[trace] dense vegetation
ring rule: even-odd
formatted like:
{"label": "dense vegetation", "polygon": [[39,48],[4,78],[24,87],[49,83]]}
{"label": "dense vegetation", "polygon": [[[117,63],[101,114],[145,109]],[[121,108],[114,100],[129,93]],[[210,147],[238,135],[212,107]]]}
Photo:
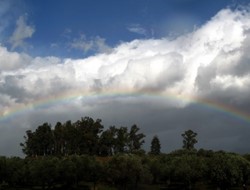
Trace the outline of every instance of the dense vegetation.
{"label": "dense vegetation", "polygon": [[110,127],[104,131],[104,127],[101,123],[100,118],[95,121],[91,117],[86,117],[73,123],[70,121],[63,123],[58,122],[52,130],[51,124],[45,123],[39,127],[33,132],[30,130],[26,131],[25,142],[20,144],[23,148],[23,152],[28,156],[52,156],[81,155],[85,154],[90,155],[111,156],[118,153],[133,153],[138,151],[142,151],[141,147],[144,142],[145,134],[139,133],[139,128],[134,124],[129,131],[127,127],[116,128],[114,125]]}
{"label": "dense vegetation", "polygon": [[233,153],[227,153],[223,151],[216,152],[202,149],[196,150],[194,146],[197,142],[196,138],[197,134],[191,130],[186,131],[182,134],[183,140],[183,148],[172,152],[168,154],[161,153],[161,145],[158,137],[154,136],[151,142],[151,147],[148,154],[141,147],[144,142],[145,135],[139,132],[140,129],[134,124],[130,129],[123,127],[118,128],[113,126],[105,130],[99,119],[95,121],[92,118],[86,117],[74,123],[68,121],[62,124],[58,122],[53,129],[50,124],[46,123],[40,126],[34,131],[26,131],[25,142],[21,144],[23,151],[26,155],[24,159],[16,157],[0,157],[0,189],[113,189],[218,189],[228,189],[232,188],[245,189],[248,184],[250,175],[250,155],[240,155]]}

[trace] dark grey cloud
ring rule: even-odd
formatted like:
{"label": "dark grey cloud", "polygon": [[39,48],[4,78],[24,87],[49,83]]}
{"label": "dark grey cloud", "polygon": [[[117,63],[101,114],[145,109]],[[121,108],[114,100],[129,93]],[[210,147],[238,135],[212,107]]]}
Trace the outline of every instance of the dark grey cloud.
{"label": "dark grey cloud", "polygon": [[29,95],[25,90],[25,89],[16,85],[20,79],[21,80],[23,77],[24,76],[20,76],[14,75],[16,76],[6,76],[5,79],[4,83],[1,85],[0,83],[0,90],[1,94],[3,94],[11,96],[10,98],[15,100],[17,103],[24,102],[26,97]]}

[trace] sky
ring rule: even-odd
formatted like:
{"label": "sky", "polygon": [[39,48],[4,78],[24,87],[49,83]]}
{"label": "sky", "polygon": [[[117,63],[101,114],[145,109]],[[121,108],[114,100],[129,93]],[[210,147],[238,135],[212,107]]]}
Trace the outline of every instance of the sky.
{"label": "sky", "polygon": [[75,0],[0,0],[0,155],[13,156],[23,156],[19,144],[24,141],[25,130],[33,130],[45,122],[49,122],[53,127],[57,121],[64,122],[68,120],[75,121],[87,115],[95,119],[101,118],[105,129],[112,125],[130,127],[136,123],[146,136],[144,148],[149,151],[151,138],[156,134],[161,142],[163,152],[170,152],[183,146],[181,134],[190,129],[198,133],[196,148],[231,151],[239,153],[250,153],[249,141],[250,127],[250,0],[218,0],[214,1],[202,0]]}

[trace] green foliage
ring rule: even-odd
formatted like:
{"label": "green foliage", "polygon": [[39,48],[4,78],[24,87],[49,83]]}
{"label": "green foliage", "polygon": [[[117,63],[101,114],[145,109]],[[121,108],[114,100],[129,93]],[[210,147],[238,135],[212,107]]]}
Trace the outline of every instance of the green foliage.
{"label": "green foliage", "polygon": [[6,180],[7,170],[8,172],[7,163],[7,159],[6,158],[2,156],[1,158],[0,156],[0,184],[4,182]]}
{"label": "green foliage", "polygon": [[168,171],[166,170],[168,166],[169,166],[167,162],[163,161],[160,157],[151,157],[148,161],[148,163],[147,163],[149,167],[150,172],[152,176],[152,183],[155,184],[159,183],[162,180],[163,176],[168,176]]}
{"label": "green foliage", "polygon": [[235,185],[244,184],[246,183],[249,176],[250,164],[248,161],[241,156],[234,154],[227,153],[223,153],[219,152],[220,153],[216,153],[209,159],[208,166],[209,167],[208,171],[210,179],[219,187],[222,189],[227,189],[227,188]]}
{"label": "green foliage", "polygon": [[118,187],[126,189],[127,185],[127,184],[131,184],[135,187],[136,187],[139,181],[141,176],[142,176],[143,168],[141,161],[137,156],[127,155],[117,155],[119,156],[114,156],[109,162],[107,166],[107,173],[110,181],[118,186]]}
{"label": "green foliage", "polygon": [[79,152],[77,152],[75,153],[82,154],[87,154],[94,155],[98,154],[99,141],[99,137],[103,129],[103,126],[100,119],[97,119],[95,122],[92,118],[88,117],[86,117],[79,120],[76,122],[75,122],[74,126],[77,130],[77,136],[76,136]]}
{"label": "green foliage", "polygon": [[194,186],[196,182],[202,178],[204,170],[204,165],[203,160],[195,155],[193,155],[183,154],[182,156],[178,156],[173,158],[172,162],[172,166],[176,167],[171,170],[173,170],[173,174],[176,179],[175,180],[182,182],[186,185],[185,186],[190,188]]}
{"label": "green foliage", "polygon": [[128,152],[128,142],[129,138],[128,131],[127,127],[121,127],[118,129],[116,129],[116,135],[115,144],[115,148],[114,152],[117,153],[123,153]]}
{"label": "green foliage", "polygon": [[110,127],[110,128],[103,132],[101,135],[100,139],[99,154],[103,156],[109,156],[113,155],[115,143],[116,128],[114,127]]}
{"label": "green foliage", "polygon": [[129,152],[132,153],[137,152],[142,149],[141,148],[141,147],[145,141],[144,140],[145,135],[143,133],[139,133],[138,135],[139,130],[140,130],[138,126],[137,125],[133,125],[130,130],[129,135],[129,144],[128,142],[129,148]]}
{"label": "green foliage", "polygon": [[74,162],[70,159],[66,157],[61,160],[60,161],[58,166],[59,178],[60,184],[61,182],[64,186],[69,187],[76,183],[77,175],[77,170],[75,162]]}
{"label": "green foliage", "polygon": [[14,157],[12,158],[0,157],[0,173],[1,180],[0,184],[7,184],[10,188],[15,189],[18,187],[27,187],[27,189],[34,187],[38,187],[41,189],[74,189],[81,188],[83,184],[89,186],[93,189],[99,186],[99,184],[105,184],[108,186],[114,186],[118,189],[135,189],[143,185],[157,185],[162,187],[180,189],[199,189],[198,182],[204,184],[211,184],[216,186],[221,189],[228,189],[232,187],[238,187],[248,183],[250,171],[250,162],[242,156],[236,154],[221,152],[217,152],[202,150],[197,151],[179,150],[170,154],[152,155],[139,155],[123,153],[110,157],[100,157],[85,155],[80,155],[62,156],[58,157],[52,156],[28,157],[24,159]]}
{"label": "green foliage", "polygon": [[151,142],[150,153],[150,154],[155,155],[159,155],[161,152],[161,146],[159,138],[156,136],[154,136]]}
{"label": "green foliage", "polygon": [[[150,154],[146,154],[142,147],[145,135],[139,132],[140,129],[134,124],[130,129],[123,127],[117,128],[113,126],[105,130],[100,119],[94,120],[90,117],[86,117],[73,123],[70,121],[63,123],[58,122],[52,130],[50,124],[46,123],[40,126],[35,131],[27,130],[25,138],[25,142],[21,144],[23,151],[27,156],[25,159],[14,157],[12,158],[0,157],[0,189],[2,183],[14,188],[20,186],[31,187],[38,186],[43,189],[76,189],[90,186],[95,190],[99,183],[119,189],[136,189],[140,186],[145,187],[149,185],[159,186],[170,189],[205,189],[206,184],[217,187],[221,189],[228,189],[232,187],[238,187],[244,184],[248,184],[250,175],[250,156],[246,155],[242,156],[237,154],[228,153],[221,151],[217,152],[202,149],[197,150],[193,147],[197,142],[196,138],[197,134],[191,130],[186,131],[182,134],[183,140],[183,149],[176,150],[168,154],[163,154],[160,150],[161,146],[158,137],[155,135],[151,142],[151,149]],[[202,187],[197,185],[198,182],[203,185]],[[80,187],[82,183],[84,186]]]}
{"label": "green foliage", "polygon": [[27,183],[29,175],[28,174],[27,163],[23,159],[16,157],[11,157],[13,158],[6,159],[6,165],[7,169],[6,173],[6,177],[5,179],[8,184],[12,186],[14,186],[18,184],[22,185],[26,183]]}
{"label": "green foliage", "polygon": [[46,155],[50,155],[54,152],[52,152],[53,148],[53,141],[54,143],[53,134],[51,128],[51,127],[48,123],[44,123],[44,124],[38,127],[35,132],[29,131],[31,130],[26,131],[25,141],[24,145],[22,142],[21,145],[23,147],[23,151],[26,155],[30,156],[39,155],[37,156]]}
{"label": "green foliage", "polygon": [[141,151],[141,147],[144,142],[145,135],[139,132],[140,129],[135,125],[132,126],[129,131],[127,127],[123,127],[117,128],[114,125],[105,131],[103,131],[103,126],[100,119],[94,120],[89,117],[85,117],[73,123],[70,121],[63,123],[58,122],[52,130],[51,124],[45,123],[37,128],[34,132],[30,130],[26,131],[26,136],[24,136],[25,142],[20,144],[24,153],[25,154],[30,157],[56,155],[56,156],[77,155],[84,155],[82,154],[95,155],[110,156],[114,154],[121,153],[133,153]]}
{"label": "green foliage", "polygon": [[45,186],[51,187],[51,186],[55,185],[57,179],[59,175],[57,165],[58,167],[59,161],[57,158],[43,157],[39,159],[30,160],[29,166],[29,170],[32,180],[33,185],[39,185],[43,187],[44,190]]}
{"label": "green foliage", "polygon": [[189,150],[190,150],[194,149],[194,145],[198,142],[196,139],[197,133],[196,133],[191,130],[188,130],[183,133],[185,134],[182,134],[183,140],[183,148]]}

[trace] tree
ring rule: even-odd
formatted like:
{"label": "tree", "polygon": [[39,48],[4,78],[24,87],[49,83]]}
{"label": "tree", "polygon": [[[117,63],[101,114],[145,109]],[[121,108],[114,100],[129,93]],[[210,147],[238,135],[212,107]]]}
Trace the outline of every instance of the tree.
{"label": "tree", "polygon": [[69,156],[67,157],[65,157],[59,161],[58,167],[57,167],[59,175],[58,182],[64,186],[64,189],[68,188],[72,186],[76,183],[77,179],[77,170],[76,163],[70,159],[71,157]]}
{"label": "tree", "polygon": [[[114,184],[120,189],[127,190],[125,189],[136,189],[138,182],[139,184],[140,178],[143,174],[143,166],[140,158],[136,156],[132,155],[118,155],[113,157],[112,158],[109,162],[108,161],[106,172],[107,170],[107,175],[105,176],[108,176],[112,182]],[[128,186],[126,185],[130,185],[130,188]]]}
{"label": "tree", "polygon": [[241,184],[241,185],[245,184],[248,180],[249,174],[248,174],[250,167],[250,163],[244,158],[240,155],[234,154],[229,153],[217,152],[209,159],[208,164],[208,172],[211,181],[217,185],[220,189],[228,189],[233,186]]}
{"label": "tree", "polygon": [[35,136],[35,132],[30,131],[32,130],[27,130],[26,132],[26,136],[24,136],[25,141],[24,143],[20,143],[20,145],[22,148],[23,153],[27,155],[28,156],[34,156],[38,154],[36,154],[37,152],[37,147],[36,147],[37,145]]}
{"label": "tree", "polygon": [[36,140],[36,142],[38,149],[37,155],[51,155],[53,150],[53,142],[54,142],[53,138],[53,134],[51,129],[51,125],[47,123],[44,123],[44,124],[38,127],[35,132]]}
{"label": "tree", "polygon": [[115,147],[115,153],[122,153],[127,152],[128,148],[128,141],[129,136],[128,132],[127,127],[121,127],[118,129],[116,129]]}
{"label": "tree", "polygon": [[129,135],[129,151],[132,153],[136,151],[139,151],[140,150],[143,143],[145,142],[143,138],[146,136],[142,133],[138,133],[139,129],[140,131],[139,127],[136,126],[138,125],[133,125],[130,130]]}
{"label": "tree", "polygon": [[196,139],[197,133],[196,133],[191,130],[186,130],[184,134],[182,134],[183,139],[184,137],[183,142],[183,148],[189,150],[193,150],[194,148],[194,143],[195,145],[198,141]]}
{"label": "tree", "polygon": [[25,181],[27,181],[28,175],[29,177],[28,173],[26,169],[26,165],[23,159],[22,159],[18,157],[13,157],[6,160],[6,166],[7,170],[5,174],[6,176],[6,181],[8,185],[13,187],[14,186],[20,185],[24,185]]}
{"label": "tree", "polygon": [[78,139],[78,145],[80,150],[80,154],[87,154],[94,155],[98,153],[100,135],[104,127],[103,126],[100,119],[97,119],[95,122],[92,118],[88,117],[84,117],[74,123],[75,128],[77,129]]}
{"label": "tree", "polygon": [[187,190],[188,189],[193,189],[197,181],[201,181],[202,178],[204,173],[204,167],[205,169],[204,163],[202,158],[197,157],[197,155],[193,154],[184,154],[182,155],[173,157],[172,160],[172,164],[173,170],[172,174],[175,178],[178,181],[183,183]]}
{"label": "tree", "polygon": [[31,176],[33,186],[34,185],[40,185],[44,190],[47,185],[48,189],[49,189],[53,186],[54,186],[59,175],[57,168],[59,162],[58,158],[54,157],[42,157],[44,158],[36,159],[32,160],[29,164],[29,172]]}
{"label": "tree", "polygon": [[20,144],[23,148],[23,152],[28,156],[33,156],[42,155],[44,156],[53,154],[54,148],[54,140],[53,133],[51,127],[51,125],[47,123],[44,123],[44,124],[40,126],[33,132],[30,130],[26,131],[26,135],[28,136],[24,136],[25,140],[25,142]]}
{"label": "tree", "polygon": [[8,173],[7,162],[7,158],[2,156],[0,156],[0,188],[1,190],[1,185],[5,180],[6,182],[7,171]]}
{"label": "tree", "polygon": [[150,161],[147,163],[151,174],[152,176],[152,180],[153,184],[159,183],[159,181],[162,177],[163,176],[163,172],[164,166],[168,166],[170,164],[166,164],[162,162],[161,163],[160,157],[152,157],[148,160]]}
{"label": "tree", "polygon": [[112,126],[101,134],[100,139],[99,154],[102,156],[111,156],[113,155],[115,142],[116,128],[113,126]]}
{"label": "tree", "polygon": [[155,155],[159,155],[161,152],[161,146],[159,138],[156,136],[154,136],[151,142],[151,147],[150,154]]}
{"label": "tree", "polygon": [[74,126],[70,120],[63,125],[63,136],[65,143],[65,150],[64,154],[69,155],[75,154],[77,153],[79,144],[77,140],[78,135],[78,131],[77,130]]}
{"label": "tree", "polygon": [[62,123],[58,122],[57,123],[55,126],[54,131],[55,144],[54,145],[54,151],[55,155],[62,155],[64,154],[65,146],[65,141],[63,131],[63,127]]}
{"label": "tree", "polygon": [[24,153],[28,156],[40,156],[57,155],[61,155],[86,154],[95,155],[99,153],[100,138],[103,127],[99,118],[95,121],[89,117],[85,117],[73,123],[69,120],[64,123],[57,122],[54,129],[52,129],[50,124],[45,123],[37,128],[34,132],[30,130],[26,131],[26,136],[24,136],[25,142],[20,144]]}

